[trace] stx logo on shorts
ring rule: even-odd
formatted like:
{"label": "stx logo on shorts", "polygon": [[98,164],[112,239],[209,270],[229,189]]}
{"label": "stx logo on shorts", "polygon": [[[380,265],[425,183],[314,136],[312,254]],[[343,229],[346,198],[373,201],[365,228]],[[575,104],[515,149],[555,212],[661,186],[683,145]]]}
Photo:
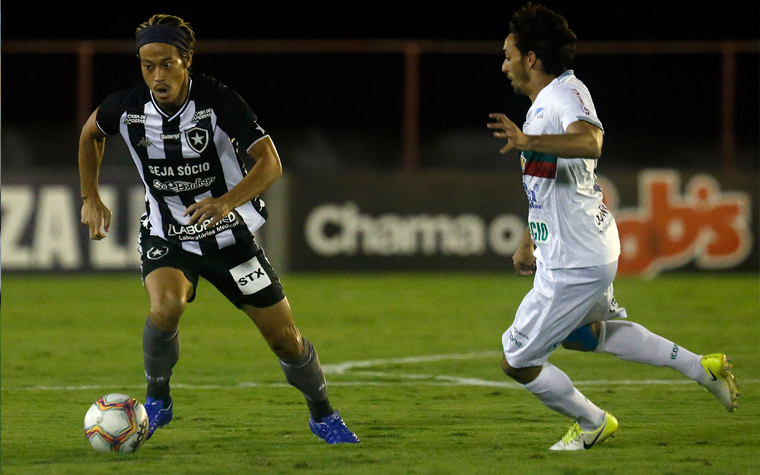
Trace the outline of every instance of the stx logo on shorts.
{"label": "stx logo on shorts", "polygon": [[271,280],[261,265],[257,257],[253,257],[252,259],[231,269],[230,273],[238,286],[242,294],[247,295],[253,294],[265,288],[271,284]]}

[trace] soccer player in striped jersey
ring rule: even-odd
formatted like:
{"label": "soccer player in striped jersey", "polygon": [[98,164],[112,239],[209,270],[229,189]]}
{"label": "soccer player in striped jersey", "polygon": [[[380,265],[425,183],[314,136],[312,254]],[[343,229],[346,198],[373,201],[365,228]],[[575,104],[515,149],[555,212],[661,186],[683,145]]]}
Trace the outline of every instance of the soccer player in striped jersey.
{"label": "soccer player in striped jersey", "polygon": [[[199,277],[203,276],[251,319],[278,358],[288,382],[304,394],[310,413],[309,425],[313,433],[329,443],[360,442],[329,403],[322,367],[313,345],[300,334],[278,277],[253,236],[268,216],[261,194],[282,175],[281,161],[271,138],[259,124],[248,104],[233,90],[211,77],[191,72],[195,35],[189,24],[174,15],[155,15],[136,29],[136,51],[144,80],[130,89],[108,96],[83,126],[79,147],[79,164],[82,198],[82,223],[88,225],[91,239],[103,239],[108,231],[112,212],[101,201],[98,190],[98,176],[107,136],[122,135],[145,187],[146,211],[141,221],[139,244],[143,281],[151,306],[143,332],[144,365],[148,386],[145,406],[150,420],[148,437],[171,420],[174,410],[168,382],[179,356],[178,323],[187,303],[193,301]],[[248,171],[246,160],[255,163]]]}
{"label": "soccer player in striped jersey", "polygon": [[535,275],[533,287],[518,307],[513,324],[504,332],[502,366],[505,373],[520,383],[548,407],[575,420],[574,424],[563,438],[552,446],[552,450],[586,450],[613,435],[618,427],[617,418],[598,407],[579,392],[565,373],[547,361],[552,351],[560,345],[572,350],[610,353],[622,359],[675,369],[704,386],[731,412],[736,408],[737,389],[729,360],[724,354],[697,355],[627,319],[626,311],[614,299],[613,284],[620,252],[620,242],[614,218],[603,202],[601,189],[596,183],[595,170],[602,151],[603,129],[588,89],[569,68],[574,57],[576,37],[562,16],[540,5],[528,3],[512,15],[509,33],[503,47],[505,58],[502,68],[517,93],[526,95],[533,101],[521,130],[502,113],[493,113],[488,127],[495,130],[494,135],[507,141],[500,151],[521,150],[523,185],[529,204],[528,227],[512,260],[519,275]]}

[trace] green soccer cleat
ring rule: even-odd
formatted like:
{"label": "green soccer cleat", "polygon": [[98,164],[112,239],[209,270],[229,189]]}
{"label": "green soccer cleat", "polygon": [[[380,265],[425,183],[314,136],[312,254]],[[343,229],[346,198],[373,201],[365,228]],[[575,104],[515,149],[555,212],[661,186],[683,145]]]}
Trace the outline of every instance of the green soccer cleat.
{"label": "green soccer cleat", "polygon": [[562,439],[551,447],[550,450],[557,451],[587,450],[599,443],[601,443],[614,434],[618,429],[618,421],[614,416],[606,411],[603,423],[595,430],[586,432],[581,429],[577,422],[571,427]]}
{"label": "green soccer cleat", "polygon": [[703,379],[700,383],[705,389],[713,394],[724,406],[729,412],[733,412],[738,406],[737,399],[739,395],[737,387],[737,383],[732,372],[732,366],[731,361],[725,354],[718,353],[714,354],[706,355],[701,358],[701,364],[705,369],[705,374]]}

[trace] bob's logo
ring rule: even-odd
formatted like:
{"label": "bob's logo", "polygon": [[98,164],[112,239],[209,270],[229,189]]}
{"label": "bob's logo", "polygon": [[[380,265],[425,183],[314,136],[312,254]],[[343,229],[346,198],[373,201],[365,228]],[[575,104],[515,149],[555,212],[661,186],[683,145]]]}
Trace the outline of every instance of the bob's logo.
{"label": "bob's logo", "polygon": [[744,261],[752,250],[752,234],[750,228],[751,199],[748,193],[722,191],[716,179],[709,175],[696,175],[689,180],[681,194],[679,172],[671,170],[646,170],[639,175],[639,207],[632,209],[621,209],[614,213],[619,231],[622,249],[619,264],[619,272],[627,274],[640,274],[652,276],[662,271],[681,267],[693,261],[697,267],[708,269],[722,269],[732,267]]}

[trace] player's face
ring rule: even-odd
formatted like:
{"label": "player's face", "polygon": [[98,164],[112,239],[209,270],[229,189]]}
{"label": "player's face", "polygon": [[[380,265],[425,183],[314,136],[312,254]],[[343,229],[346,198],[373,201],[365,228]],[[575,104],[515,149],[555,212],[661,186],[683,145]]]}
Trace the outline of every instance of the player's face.
{"label": "player's face", "polygon": [[502,67],[502,70],[510,80],[515,92],[523,94],[527,94],[527,87],[529,80],[528,70],[524,62],[524,59],[515,44],[513,34],[509,34],[504,43],[503,49],[505,57]]}
{"label": "player's face", "polygon": [[187,95],[189,83],[189,67],[192,56],[189,56],[187,63],[181,58],[178,50],[175,46],[164,43],[150,43],[141,47],[139,51],[140,61],[143,78],[145,82],[151,90],[155,99],[162,108],[175,111],[182,106]]}

